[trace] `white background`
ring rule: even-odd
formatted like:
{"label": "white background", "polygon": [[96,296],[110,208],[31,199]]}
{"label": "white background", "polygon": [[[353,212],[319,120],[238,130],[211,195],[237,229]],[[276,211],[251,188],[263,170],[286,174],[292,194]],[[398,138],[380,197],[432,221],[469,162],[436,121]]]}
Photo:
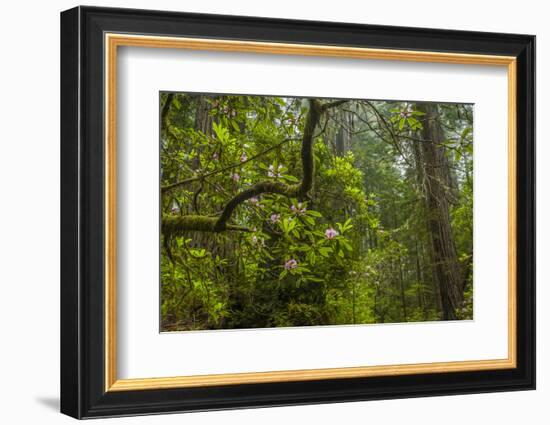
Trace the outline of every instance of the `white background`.
{"label": "white background", "polygon": [[[507,262],[507,184],[495,186],[495,182],[507,182],[507,126],[494,124],[507,122],[507,67],[449,64],[408,63],[404,67],[402,62],[310,57],[135,48],[122,48],[119,54],[118,125],[117,151],[118,163],[118,235],[117,323],[118,327],[118,378],[138,378],[382,365],[470,360],[507,359],[507,268],[501,266]],[[206,92],[222,92],[383,99],[406,99],[474,103],[474,321],[466,321],[350,326],[332,326],[245,330],[159,333],[159,206],[158,175],[159,157],[158,130],[159,90]],[[219,69],[224,69],[225,78],[219,79]]]}
{"label": "white background", "polygon": [[[76,5],[68,1],[15,2],[4,5],[0,19],[2,42],[2,62],[0,84],[1,114],[0,175],[2,202],[0,210],[0,323],[3,339],[0,354],[0,420],[7,424],[40,423],[70,423],[71,419],[58,415],[59,348],[59,11]],[[491,31],[534,33],[538,36],[538,115],[540,123],[538,134],[538,218],[550,217],[550,207],[546,188],[550,180],[550,167],[545,166],[550,150],[547,142],[550,132],[543,122],[550,112],[548,100],[550,65],[550,29],[547,23],[548,12],[541,1],[463,1],[457,2],[395,0],[391,2],[315,1],[278,0],[273,2],[208,0],[197,2],[167,1],[98,1],[96,5],[149,8],[322,20]],[[133,424],[152,423],[226,424],[291,423],[309,422],[331,424],[344,421],[351,422],[426,424],[515,423],[547,424],[550,416],[547,405],[550,395],[550,335],[547,281],[550,276],[549,252],[550,224],[541,218],[538,223],[538,391],[531,392],[491,394],[235,411],[116,419],[109,422]]]}

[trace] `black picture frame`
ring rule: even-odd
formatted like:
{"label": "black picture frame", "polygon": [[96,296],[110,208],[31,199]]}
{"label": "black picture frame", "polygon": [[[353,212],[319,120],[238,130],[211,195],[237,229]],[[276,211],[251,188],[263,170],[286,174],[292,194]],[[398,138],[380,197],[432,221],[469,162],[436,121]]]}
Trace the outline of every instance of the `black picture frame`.
{"label": "black picture frame", "polygon": [[[505,34],[259,18],[123,9],[78,7],[61,12],[61,413],[80,418],[305,404],[535,389],[535,37],[530,35]],[[105,392],[104,295],[104,175],[105,171],[104,154],[104,32],[289,43],[514,56],[517,61],[517,367],[513,369],[287,382],[131,391]]]}

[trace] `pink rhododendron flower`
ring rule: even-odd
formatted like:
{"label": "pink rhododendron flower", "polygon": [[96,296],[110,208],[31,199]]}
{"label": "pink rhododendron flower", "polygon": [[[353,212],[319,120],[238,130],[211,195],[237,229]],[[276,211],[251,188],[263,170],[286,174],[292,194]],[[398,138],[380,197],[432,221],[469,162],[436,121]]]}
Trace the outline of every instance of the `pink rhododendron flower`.
{"label": "pink rhododendron flower", "polygon": [[297,124],[298,119],[294,117],[289,117],[291,118],[288,118],[286,122],[290,125],[292,125],[296,126]]}
{"label": "pink rhododendron flower", "polygon": [[325,235],[327,239],[331,240],[335,238],[339,233],[334,229],[331,227],[332,228],[328,228],[325,232]]}
{"label": "pink rhododendron flower", "polygon": [[251,204],[255,206],[258,205],[259,201],[258,197],[253,197],[249,199],[249,201]]}
{"label": "pink rhododendron flower", "polygon": [[278,165],[277,170],[276,172],[273,164],[271,164],[268,169],[268,173],[267,173],[269,177],[278,178],[282,176],[281,170],[283,169],[282,165]]}
{"label": "pink rhododendron flower", "polygon": [[219,159],[219,154],[216,152],[214,152],[212,156],[212,158],[215,162],[216,161]]}
{"label": "pink rhododendron flower", "polygon": [[173,202],[171,206],[170,211],[170,212],[174,214],[178,214],[180,211],[179,205],[174,201]]}
{"label": "pink rhododendron flower", "polygon": [[409,118],[412,114],[412,109],[410,105],[407,105],[400,113],[400,117],[403,118]]}
{"label": "pink rhododendron flower", "polygon": [[236,173],[234,173],[230,175],[230,177],[234,182],[238,182],[240,179],[240,175]]}
{"label": "pink rhododendron flower", "polygon": [[247,160],[247,156],[246,153],[243,152],[240,157],[240,161],[243,162],[244,162]]}
{"label": "pink rhododendron flower", "polygon": [[298,206],[293,205],[292,204],[290,208],[293,213],[297,215],[302,215],[306,213],[307,209],[304,207],[302,207],[302,203],[300,202],[296,205]]}
{"label": "pink rhododendron flower", "polygon": [[272,223],[276,223],[280,221],[280,214],[273,213],[272,215],[271,213],[270,219]]}
{"label": "pink rhododendron flower", "polygon": [[298,265],[297,261],[294,259],[292,258],[287,261],[286,261],[284,266],[286,270],[288,270],[295,269]]}

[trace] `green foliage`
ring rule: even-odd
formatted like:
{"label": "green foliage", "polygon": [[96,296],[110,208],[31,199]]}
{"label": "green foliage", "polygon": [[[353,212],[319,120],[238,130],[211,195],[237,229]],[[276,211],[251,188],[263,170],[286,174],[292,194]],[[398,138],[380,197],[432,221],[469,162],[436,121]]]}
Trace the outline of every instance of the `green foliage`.
{"label": "green foliage", "polygon": [[422,128],[422,125],[419,119],[425,113],[414,109],[412,105],[405,103],[399,109],[395,108],[390,110],[392,114],[390,118],[390,122],[394,124],[398,129],[399,131],[408,130],[417,130]]}
{"label": "green foliage", "polygon": [[[415,153],[424,115],[412,103],[352,101],[325,114],[316,130],[314,149],[315,172],[313,190],[303,200],[265,192],[242,202],[232,214],[230,223],[247,231],[210,232],[203,230],[212,225],[230,200],[262,180],[298,185],[303,177],[301,148],[308,103],[298,98],[243,96],[205,96],[174,94],[161,129],[161,187],[182,183],[161,193],[161,213],[165,218],[161,246],[161,317],[163,330],[219,329],[436,320],[442,316],[436,283],[433,278],[425,206]],[[472,318],[472,141],[471,105],[442,105],[440,109],[446,140],[442,147],[453,171],[454,186],[448,190],[453,199],[451,216],[457,250],[466,281],[463,304],[457,314],[462,318]],[[171,232],[190,220],[205,224],[202,230]],[[348,133],[342,146],[337,146],[342,128]],[[167,101],[168,94],[162,93],[161,106]],[[349,125],[342,127],[343,116]]]}

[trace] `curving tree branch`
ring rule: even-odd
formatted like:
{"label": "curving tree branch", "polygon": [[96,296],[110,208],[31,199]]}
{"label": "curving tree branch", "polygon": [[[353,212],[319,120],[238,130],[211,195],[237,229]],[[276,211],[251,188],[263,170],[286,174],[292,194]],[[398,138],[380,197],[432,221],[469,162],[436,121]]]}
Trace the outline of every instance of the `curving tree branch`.
{"label": "curving tree branch", "polygon": [[[195,215],[179,216],[165,216],[162,220],[162,231],[166,236],[178,235],[188,231],[220,232],[228,230],[235,231],[251,231],[248,228],[234,225],[228,223],[235,209],[242,203],[249,199],[265,193],[271,193],[293,198],[306,199],[313,185],[315,171],[313,154],[314,132],[323,112],[329,108],[339,106],[347,101],[338,101],[322,104],[318,99],[309,99],[310,107],[307,115],[302,139],[301,156],[303,175],[302,180],[295,184],[289,184],[277,181],[261,181],[235,195],[225,206],[221,214],[217,217]],[[177,183],[178,186],[188,182],[198,180],[198,177]]]}

